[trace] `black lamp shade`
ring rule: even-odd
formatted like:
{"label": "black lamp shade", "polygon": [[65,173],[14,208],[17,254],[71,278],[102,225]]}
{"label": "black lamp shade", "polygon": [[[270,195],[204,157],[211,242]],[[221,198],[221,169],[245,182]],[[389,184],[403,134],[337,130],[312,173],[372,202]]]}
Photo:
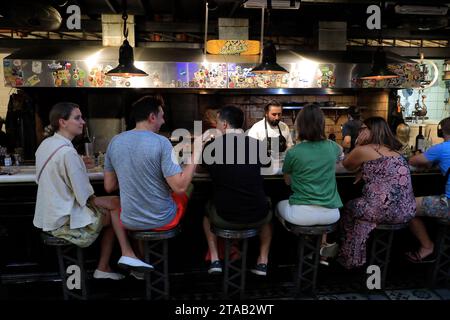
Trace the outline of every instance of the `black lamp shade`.
{"label": "black lamp shade", "polygon": [[277,65],[276,59],[277,61],[276,54],[276,49],[272,41],[267,41],[264,47],[263,52],[262,63],[256,67],[251,70],[252,73],[261,74],[284,74],[289,72],[278,64]]}
{"label": "black lamp shade", "polygon": [[119,65],[115,68],[107,72],[106,75],[110,76],[125,77],[133,77],[148,76],[147,73],[139,69],[134,66],[134,56],[133,49],[130,45],[127,39],[125,39],[119,50]]}
{"label": "black lamp shade", "polygon": [[382,80],[387,79],[398,78],[399,76],[388,69],[386,61],[386,54],[382,49],[380,46],[374,54],[373,59],[372,68],[371,72],[367,75],[360,78],[360,79],[365,80]]}

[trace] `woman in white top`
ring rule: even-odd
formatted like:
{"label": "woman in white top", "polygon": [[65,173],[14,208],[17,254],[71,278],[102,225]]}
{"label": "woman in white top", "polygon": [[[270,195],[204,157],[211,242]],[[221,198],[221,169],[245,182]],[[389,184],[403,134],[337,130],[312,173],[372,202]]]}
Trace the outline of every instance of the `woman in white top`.
{"label": "woman in white top", "polygon": [[114,233],[117,237],[122,251],[122,256],[118,262],[119,266],[138,271],[149,271],[154,267],[136,258],[128,240],[125,231],[119,222],[120,202],[119,197],[115,196],[96,197],[89,181],[85,164],[74,148],[71,141],[82,133],[85,123],[78,105],[70,102],[63,102],[55,104],[50,112],[50,123],[55,135],[44,140],[36,151],[36,180],[38,188],[34,220],[33,222],[35,226],[53,235],[64,239],[80,247],[86,247],[92,244],[104,228],[103,236],[101,242],[101,253],[97,269],[94,274],[94,278],[100,278],[118,280],[122,279],[123,275],[112,272],[109,262],[114,243]]}

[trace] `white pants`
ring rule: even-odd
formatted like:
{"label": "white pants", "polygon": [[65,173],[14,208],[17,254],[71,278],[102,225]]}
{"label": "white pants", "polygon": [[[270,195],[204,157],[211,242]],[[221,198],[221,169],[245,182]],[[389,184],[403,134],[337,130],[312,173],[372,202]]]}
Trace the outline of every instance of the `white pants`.
{"label": "white pants", "polygon": [[304,226],[321,225],[325,225],[334,223],[338,221],[340,217],[339,208],[332,208],[332,209],[320,206],[314,205],[290,205],[288,200],[282,200],[277,205],[277,210],[279,215],[285,220],[293,224],[298,225]]}

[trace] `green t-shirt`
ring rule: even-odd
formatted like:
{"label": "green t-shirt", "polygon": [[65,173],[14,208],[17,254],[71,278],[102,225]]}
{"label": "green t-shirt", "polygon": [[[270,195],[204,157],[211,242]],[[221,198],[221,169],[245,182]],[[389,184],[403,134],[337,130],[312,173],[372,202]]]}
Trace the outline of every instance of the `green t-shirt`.
{"label": "green t-shirt", "polygon": [[296,145],[287,151],[283,167],[283,173],[291,175],[291,188],[293,193],[289,199],[289,204],[294,205],[317,205],[329,208],[338,208],[343,206],[337,188],[335,173],[336,164],[341,153],[340,147],[334,142],[329,140],[311,142],[305,141]]}

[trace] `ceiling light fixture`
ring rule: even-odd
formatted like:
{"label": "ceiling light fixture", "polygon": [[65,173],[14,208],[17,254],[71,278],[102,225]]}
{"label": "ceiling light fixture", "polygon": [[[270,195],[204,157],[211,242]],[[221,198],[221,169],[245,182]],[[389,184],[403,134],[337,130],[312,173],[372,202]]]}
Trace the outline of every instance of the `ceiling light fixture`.
{"label": "ceiling light fixture", "polygon": [[[377,49],[373,55],[371,71],[368,75],[362,77],[359,79],[366,80],[375,80],[377,81],[389,79],[398,78],[399,76],[388,69],[386,59],[386,53],[383,49],[382,40],[382,29],[380,28],[379,32],[378,45]],[[380,6],[381,8],[381,3]]]}
{"label": "ceiling light fixture", "polygon": [[126,0],[123,0],[123,11],[122,18],[124,21],[123,34],[125,39],[119,49],[119,65],[115,68],[107,72],[106,75],[108,76],[127,77],[125,78],[134,77],[139,77],[148,76],[147,73],[139,69],[134,66],[134,54],[133,49],[129,43],[127,39],[128,35],[127,22],[128,17],[127,12]]}
{"label": "ceiling light fixture", "polygon": [[382,80],[389,79],[398,78],[399,76],[388,69],[386,59],[386,54],[381,45],[379,45],[376,51],[373,56],[373,59],[371,71],[368,75],[362,77],[359,79],[366,80]]}
{"label": "ceiling light fixture", "polygon": [[262,60],[261,64],[251,70],[252,73],[261,74],[281,74],[290,73],[286,70],[277,63],[276,53],[276,49],[273,41],[268,40],[264,45]]}

